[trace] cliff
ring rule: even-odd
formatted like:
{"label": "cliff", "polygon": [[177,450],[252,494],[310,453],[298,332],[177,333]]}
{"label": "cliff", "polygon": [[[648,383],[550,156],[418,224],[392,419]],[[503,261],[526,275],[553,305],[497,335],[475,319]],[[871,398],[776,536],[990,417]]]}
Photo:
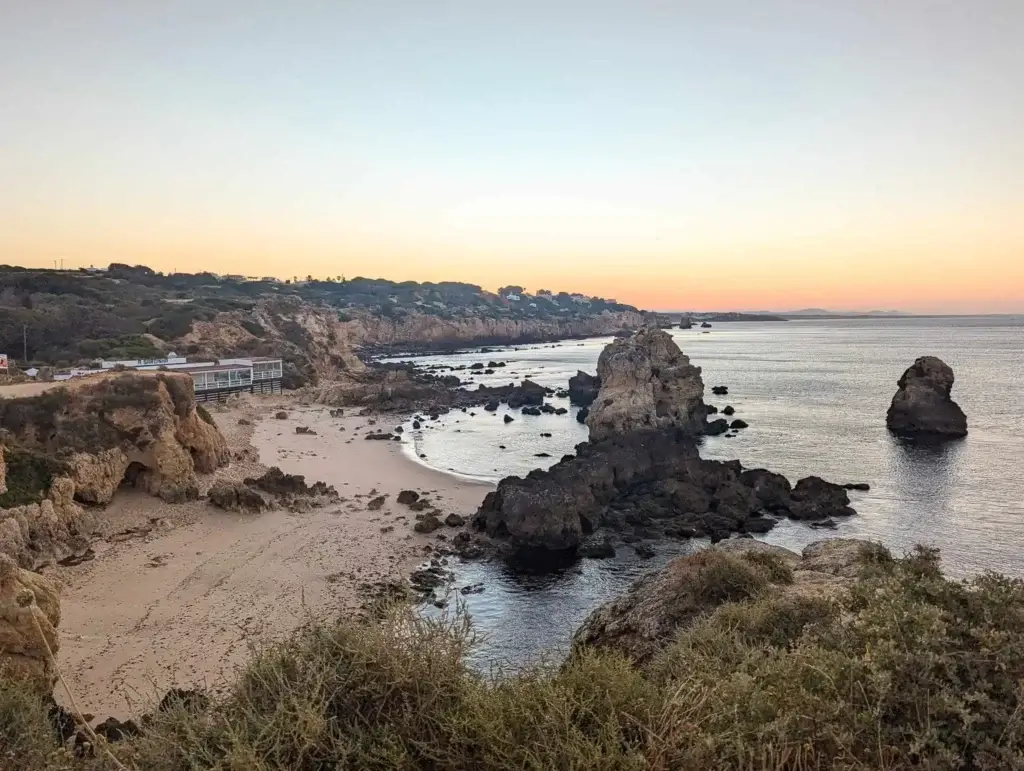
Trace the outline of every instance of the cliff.
{"label": "cliff", "polygon": [[3,489],[0,495],[0,550],[29,568],[80,550],[92,516],[75,502],[107,504],[121,484],[129,484],[172,502],[198,496],[197,473],[209,473],[229,461],[229,451],[217,428],[198,415],[190,376],[171,373],[134,373],[83,381],[68,387],[51,389],[37,396],[0,401],[3,454]]}
{"label": "cliff", "polygon": [[55,655],[59,647],[57,628],[60,620],[59,587],[52,579],[20,568],[8,557],[0,552],[0,669],[6,678],[28,679],[43,692],[49,692],[56,677],[47,648]]}
{"label": "cliff", "polygon": [[260,300],[251,310],[220,313],[211,320],[193,322],[191,331],[174,344],[194,358],[247,354],[284,356],[286,366],[286,387],[353,378],[358,381],[367,368],[358,357],[357,352],[429,350],[481,345],[521,344],[579,337],[606,335],[642,325],[643,315],[632,311],[607,311],[588,317],[563,320],[535,318],[502,318],[471,311],[451,318],[415,311],[389,315],[359,310],[340,310],[291,297]]}

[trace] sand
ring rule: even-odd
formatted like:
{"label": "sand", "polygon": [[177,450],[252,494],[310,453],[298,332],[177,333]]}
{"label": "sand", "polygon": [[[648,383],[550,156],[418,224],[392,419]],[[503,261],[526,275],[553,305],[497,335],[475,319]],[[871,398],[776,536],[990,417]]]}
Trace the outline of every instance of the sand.
{"label": "sand", "polygon": [[[491,486],[457,479],[424,467],[403,455],[399,442],[363,440],[362,434],[398,423],[392,415],[369,427],[367,417],[330,418],[326,408],[303,406],[278,397],[249,397],[232,407],[211,409],[234,451],[242,457],[214,477],[242,478],[270,465],[336,486],[343,503],[299,514],[281,510],[255,515],[227,513],[200,502],[172,506],[133,490],[122,491],[99,517],[102,523],[93,561],[51,571],[63,581],[60,665],[82,709],[99,717],[137,715],[170,687],[199,687],[221,691],[255,646],[286,634],[311,616],[323,618],[356,611],[364,599],[362,584],[386,580],[404,580],[437,538],[412,532],[413,514],[394,500],[401,489],[426,493],[444,511],[470,516]],[[380,493],[389,496],[381,510],[368,511],[366,502]],[[316,435],[294,433],[299,424],[315,430]],[[290,414],[285,421],[272,416],[281,406]],[[238,426],[239,417],[253,422],[251,426]]]}

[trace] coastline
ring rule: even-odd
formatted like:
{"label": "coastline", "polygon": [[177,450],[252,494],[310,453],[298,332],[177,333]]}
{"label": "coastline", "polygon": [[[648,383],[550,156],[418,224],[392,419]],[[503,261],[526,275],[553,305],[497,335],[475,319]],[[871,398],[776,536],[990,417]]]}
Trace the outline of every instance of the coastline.
{"label": "coastline", "polygon": [[[310,618],[357,612],[372,584],[404,580],[438,538],[413,532],[414,514],[394,500],[404,488],[426,494],[445,512],[470,517],[492,485],[461,479],[408,459],[397,442],[365,441],[362,436],[377,424],[398,425],[399,416],[331,418],[327,407],[300,405],[295,397],[250,397],[233,405],[210,407],[236,458],[227,468],[202,480],[205,487],[215,479],[242,478],[272,466],[335,486],[341,498],[338,504],[301,513],[278,510],[252,515],[220,511],[203,500],[173,506],[136,490],[124,490],[96,517],[100,524],[93,546],[95,558],[82,564],[46,571],[63,582],[60,666],[82,708],[101,717],[134,715],[171,687],[219,690],[233,682],[235,669],[248,659],[252,647],[282,637]],[[369,510],[366,503],[379,494],[388,496],[379,510]],[[296,426],[307,426],[316,434],[295,434]],[[289,412],[286,420],[273,417],[279,408]]]}

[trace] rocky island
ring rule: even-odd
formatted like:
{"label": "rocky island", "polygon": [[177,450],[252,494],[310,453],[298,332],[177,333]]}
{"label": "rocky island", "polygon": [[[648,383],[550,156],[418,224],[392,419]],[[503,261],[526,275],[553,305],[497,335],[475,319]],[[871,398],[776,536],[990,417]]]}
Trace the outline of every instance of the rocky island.
{"label": "rocky island", "polygon": [[952,368],[936,356],[919,357],[904,373],[898,381],[898,389],[889,408],[886,419],[887,428],[894,433],[905,437],[927,439],[957,438],[967,436],[967,419],[962,409],[950,396],[955,379]]}
{"label": "rocky island", "polygon": [[507,477],[485,498],[472,523],[517,558],[533,558],[540,552],[575,554],[596,542],[602,544],[601,553],[609,551],[603,544],[609,534],[624,534],[632,540],[655,537],[691,538],[708,536],[717,541],[733,533],[760,533],[771,529],[779,517],[815,521],[854,514],[846,489],[813,476],[798,481],[795,487],[783,476],[764,469],[744,469],[739,461],[722,462],[701,459],[698,451],[700,437],[715,425],[707,421],[709,410],[703,400],[704,386],[699,367],[692,366],[666,331],[646,327],[630,337],[612,341],[600,355],[596,381],[577,374],[569,388],[578,398],[595,383],[599,383],[586,419],[592,438],[547,470],[536,469],[524,477]]}

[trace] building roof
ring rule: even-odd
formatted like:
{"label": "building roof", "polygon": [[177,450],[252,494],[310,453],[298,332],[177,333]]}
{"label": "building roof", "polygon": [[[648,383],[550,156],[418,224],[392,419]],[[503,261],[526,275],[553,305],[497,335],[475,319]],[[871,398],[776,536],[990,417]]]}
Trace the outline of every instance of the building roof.
{"label": "building roof", "polygon": [[175,371],[193,374],[208,372],[233,371],[249,369],[251,365],[247,364],[222,364],[210,365],[199,364],[192,366],[186,366],[178,367]]}

